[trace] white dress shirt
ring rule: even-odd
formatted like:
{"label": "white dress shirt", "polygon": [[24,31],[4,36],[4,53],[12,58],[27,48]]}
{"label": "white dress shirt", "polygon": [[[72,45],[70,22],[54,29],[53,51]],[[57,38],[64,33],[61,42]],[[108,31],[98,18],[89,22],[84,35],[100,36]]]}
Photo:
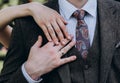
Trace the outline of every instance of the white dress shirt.
{"label": "white dress shirt", "polygon": [[[71,33],[74,37],[74,41],[76,39],[76,35],[75,33],[77,22],[77,21],[73,16],[72,18],[72,14],[75,13],[73,12],[79,9],[77,8],[66,0],[58,0],[59,7],[60,11],[60,13],[63,17],[68,23],[66,26],[70,35]],[[84,18],[86,23],[88,26],[89,34],[90,42],[91,46],[93,41],[96,24],[97,14],[97,0],[88,0],[88,1],[81,9],[85,10],[85,11],[89,13],[84,17],[86,18]],[[41,79],[37,81],[33,80],[27,73],[24,67],[24,63],[22,66],[22,71],[24,76],[29,83],[38,83],[43,79]]]}
{"label": "white dress shirt", "polygon": [[[74,37],[74,41],[76,38],[76,34],[75,33],[76,29],[77,21],[73,16],[72,18],[72,14],[77,10],[79,9],[77,8],[66,0],[59,0],[60,13],[63,17],[68,23],[66,27],[67,27],[69,34],[72,34]],[[92,46],[92,42],[94,37],[95,28],[96,26],[97,12],[97,0],[88,0],[88,1],[81,9],[85,10],[88,14],[86,15],[84,19],[86,23],[88,26],[89,33],[90,43]]]}
{"label": "white dress shirt", "polygon": [[23,75],[26,79],[28,83],[38,83],[42,81],[42,78],[38,78],[40,79],[38,80],[37,81],[32,79],[29,75],[25,69],[24,64],[22,66],[22,71]]}

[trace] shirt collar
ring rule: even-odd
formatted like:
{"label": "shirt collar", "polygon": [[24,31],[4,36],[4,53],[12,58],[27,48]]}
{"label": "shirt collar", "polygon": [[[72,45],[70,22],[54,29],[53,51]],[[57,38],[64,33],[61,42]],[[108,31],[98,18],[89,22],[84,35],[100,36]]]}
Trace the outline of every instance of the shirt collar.
{"label": "shirt collar", "polygon": [[[77,8],[66,0],[59,0],[59,5],[60,9],[66,18],[69,19],[74,12],[75,11],[79,9]],[[97,7],[97,0],[88,0],[88,2],[80,9],[82,9],[89,13],[91,16],[96,17]]]}

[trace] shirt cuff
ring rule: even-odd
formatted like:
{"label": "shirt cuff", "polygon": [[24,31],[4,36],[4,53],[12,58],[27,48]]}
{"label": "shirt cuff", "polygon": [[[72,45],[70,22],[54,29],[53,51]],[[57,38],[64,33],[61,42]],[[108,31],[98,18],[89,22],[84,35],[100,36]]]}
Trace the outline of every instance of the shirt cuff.
{"label": "shirt cuff", "polygon": [[29,83],[40,83],[42,80],[42,78],[41,78],[38,80],[37,81],[32,79],[28,74],[26,70],[25,69],[24,65],[23,63],[21,70],[22,68],[22,72],[25,78],[28,82]]}

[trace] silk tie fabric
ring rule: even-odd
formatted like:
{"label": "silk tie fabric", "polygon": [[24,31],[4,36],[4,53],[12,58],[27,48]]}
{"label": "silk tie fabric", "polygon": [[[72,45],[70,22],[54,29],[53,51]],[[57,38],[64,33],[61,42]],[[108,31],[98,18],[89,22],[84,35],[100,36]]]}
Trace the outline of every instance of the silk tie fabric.
{"label": "silk tie fabric", "polygon": [[81,54],[82,58],[85,59],[86,59],[88,54],[88,50],[90,47],[90,43],[89,34],[88,27],[84,20],[84,18],[86,14],[87,13],[83,10],[76,10],[73,14],[73,18],[74,16],[77,20],[76,33],[76,47]]}

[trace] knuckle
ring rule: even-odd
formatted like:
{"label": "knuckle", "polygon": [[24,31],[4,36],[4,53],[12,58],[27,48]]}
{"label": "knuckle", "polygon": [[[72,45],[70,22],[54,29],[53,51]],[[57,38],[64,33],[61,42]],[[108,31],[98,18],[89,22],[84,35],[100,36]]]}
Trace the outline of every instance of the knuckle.
{"label": "knuckle", "polygon": [[44,21],[40,21],[39,23],[42,29],[43,28],[45,27],[45,22]]}
{"label": "knuckle", "polygon": [[54,31],[51,29],[48,30],[48,31],[52,37],[54,35]]}
{"label": "knuckle", "polygon": [[56,27],[56,32],[59,33],[61,32],[59,28],[60,27]]}
{"label": "knuckle", "polygon": [[42,29],[45,34],[49,34],[48,33],[47,29],[43,28],[45,29]]}
{"label": "knuckle", "polygon": [[65,44],[65,47],[68,47],[66,45],[67,45],[69,41],[64,40]]}
{"label": "knuckle", "polygon": [[64,63],[70,62],[69,61],[69,59],[67,57],[64,61]]}
{"label": "knuckle", "polygon": [[70,40],[64,39],[64,40],[67,44],[69,41]]}
{"label": "knuckle", "polygon": [[54,35],[54,31],[50,28],[48,26],[49,30],[49,33],[51,33],[51,35]]}
{"label": "knuckle", "polygon": [[55,65],[56,63],[56,57],[52,55],[51,54],[52,60],[52,62],[53,60]]}
{"label": "knuckle", "polygon": [[64,37],[63,37],[62,33],[58,33],[58,36],[61,41],[64,41]]}
{"label": "knuckle", "polygon": [[58,15],[58,19],[62,21],[63,19],[64,18],[60,15]]}
{"label": "knuckle", "polygon": [[52,31],[52,28],[49,24],[47,27],[49,31]]}
{"label": "knuckle", "polygon": [[55,62],[54,65],[56,67],[57,67],[61,64],[59,62]]}
{"label": "knuckle", "polygon": [[55,35],[55,34],[50,35],[52,36],[53,41],[58,41],[58,40]]}
{"label": "knuckle", "polygon": [[58,35],[63,38],[63,34],[60,30],[60,32],[58,32]]}
{"label": "knuckle", "polygon": [[55,54],[55,52],[56,54],[55,49],[51,49],[50,48],[49,53],[53,58],[56,58]]}
{"label": "knuckle", "polygon": [[53,32],[51,35],[54,41],[58,41],[57,37],[56,36]]}
{"label": "knuckle", "polygon": [[50,55],[54,55],[54,51],[52,50],[49,51]]}

